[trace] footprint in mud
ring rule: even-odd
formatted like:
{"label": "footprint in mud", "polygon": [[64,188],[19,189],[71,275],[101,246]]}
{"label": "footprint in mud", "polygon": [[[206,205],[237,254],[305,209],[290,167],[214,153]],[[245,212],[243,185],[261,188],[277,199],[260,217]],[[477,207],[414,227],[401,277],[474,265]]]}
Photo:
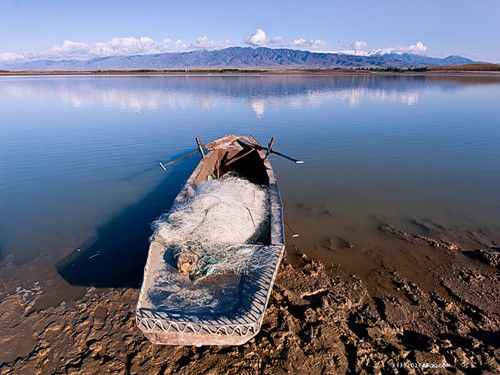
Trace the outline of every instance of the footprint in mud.
{"label": "footprint in mud", "polygon": [[311,206],[302,203],[298,203],[297,202],[296,207],[303,211],[313,214],[316,216],[320,217],[324,217],[324,216],[333,218],[335,216],[332,210],[331,210],[327,208],[322,208]]}
{"label": "footprint in mud", "polygon": [[354,247],[354,245],[348,240],[339,236],[330,236],[324,238],[322,243],[322,247],[328,250],[333,251],[339,249],[349,249]]}

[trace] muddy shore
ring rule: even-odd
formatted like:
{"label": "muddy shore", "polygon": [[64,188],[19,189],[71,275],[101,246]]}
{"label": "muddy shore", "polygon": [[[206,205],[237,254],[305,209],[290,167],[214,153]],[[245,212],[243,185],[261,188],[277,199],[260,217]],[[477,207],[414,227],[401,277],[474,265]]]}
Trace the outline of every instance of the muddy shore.
{"label": "muddy shore", "polygon": [[47,307],[40,306],[43,285],[35,284],[30,287],[20,287],[0,300],[0,321],[2,325],[0,340],[0,374],[66,373],[184,374],[259,373],[285,374],[404,373],[500,373],[499,297],[498,250],[477,233],[456,234],[430,222],[419,222],[422,234],[412,234],[388,224],[379,228],[384,235],[446,253],[452,265],[436,270],[440,292],[431,291],[385,264],[380,267],[377,278],[393,287],[385,293],[374,295],[361,279],[335,264],[325,265],[288,248],[288,259],[282,263],[261,331],[253,340],[239,347],[163,347],[150,344],[135,326],[134,309],[138,294],[137,289],[103,289],[87,288],[83,297],[77,300]]}

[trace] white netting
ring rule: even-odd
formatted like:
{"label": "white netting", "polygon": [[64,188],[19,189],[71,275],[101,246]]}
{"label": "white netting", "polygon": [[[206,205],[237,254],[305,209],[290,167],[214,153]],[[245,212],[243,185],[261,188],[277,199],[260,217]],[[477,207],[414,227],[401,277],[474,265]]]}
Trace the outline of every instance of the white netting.
{"label": "white netting", "polygon": [[238,273],[243,273],[265,265],[269,255],[265,246],[247,245],[251,243],[258,243],[266,234],[266,223],[268,219],[268,201],[267,190],[235,175],[228,174],[217,180],[210,180],[195,188],[189,187],[186,194],[174,206],[170,212],[164,215],[153,224],[155,231],[151,239],[163,244],[167,252],[171,252],[179,270],[190,275],[191,279],[195,280],[216,272],[232,271]]}

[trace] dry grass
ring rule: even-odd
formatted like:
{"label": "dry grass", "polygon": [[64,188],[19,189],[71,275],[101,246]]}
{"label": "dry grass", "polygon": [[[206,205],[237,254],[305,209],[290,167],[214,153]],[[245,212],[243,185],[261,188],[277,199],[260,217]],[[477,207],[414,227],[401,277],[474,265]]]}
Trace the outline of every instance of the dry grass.
{"label": "dry grass", "polygon": [[439,66],[427,67],[426,71],[500,71],[500,64],[489,64],[483,63],[485,64],[470,64],[450,66],[444,65],[446,66]]}

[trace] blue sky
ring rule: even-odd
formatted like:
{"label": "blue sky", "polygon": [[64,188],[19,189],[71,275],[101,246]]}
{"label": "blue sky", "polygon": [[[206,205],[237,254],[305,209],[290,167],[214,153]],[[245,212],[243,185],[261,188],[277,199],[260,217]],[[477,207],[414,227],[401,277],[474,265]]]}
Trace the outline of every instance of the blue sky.
{"label": "blue sky", "polygon": [[160,52],[201,48],[213,49],[234,45],[289,47],[312,50],[336,51],[345,50],[362,54],[374,50],[407,51],[442,57],[451,54],[458,54],[481,60],[500,62],[500,0],[464,1],[460,0],[408,1],[402,0],[360,1],[265,1],[255,0],[246,2],[226,1],[94,1],[54,1],[1,0],[0,5],[0,59],[36,57],[82,57],[111,54]]}

